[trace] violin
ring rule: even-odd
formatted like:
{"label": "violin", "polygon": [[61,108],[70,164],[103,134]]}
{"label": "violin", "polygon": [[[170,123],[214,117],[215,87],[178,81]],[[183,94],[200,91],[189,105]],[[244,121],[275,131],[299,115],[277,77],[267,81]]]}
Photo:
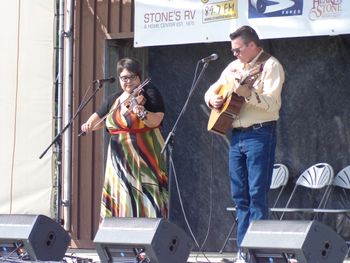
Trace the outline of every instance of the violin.
{"label": "violin", "polygon": [[[125,103],[124,104],[128,110],[128,112],[129,112],[133,111],[134,107],[140,105],[144,105],[146,101],[145,97],[141,94],[136,97],[132,97]],[[137,113],[138,118],[142,120],[145,119],[146,115],[145,111],[141,112],[143,113]]]}
{"label": "violin", "polygon": [[[122,104],[124,104],[128,110],[128,112],[131,112],[134,108],[136,106],[140,105],[144,105],[146,101],[146,99],[143,95],[144,90],[142,88],[150,82],[150,79],[146,79],[140,86],[133,90],[133,91],[130,95]],[[145,110],[142,112],[137,113],[137,115],[140,120],[143,120],[147,117],[145,116],[149,113]]]}
{"label": "violin", "polygon": [[[128,111],[132,111],[133,108],[138,105],[144,105],[146,101],[145,97],[142,95],[144,90],[143,91],[143,87],[147,85],[151,80],[152,79],[148,78],[147,79],[136,88],[135,88],[129,96],[125,100],[121,102],[110,110],[95,126],[98,126],[101,122],[105,120],[109,114],[115,112],[121,105],[125,105],[128,109]],[[145,120],[147,113],[148,115],[148,111],[145,110],[137,115],[140,120]],[[81,132],[77,135],[80,137],[81,136],[85,136],[87,132]]]}

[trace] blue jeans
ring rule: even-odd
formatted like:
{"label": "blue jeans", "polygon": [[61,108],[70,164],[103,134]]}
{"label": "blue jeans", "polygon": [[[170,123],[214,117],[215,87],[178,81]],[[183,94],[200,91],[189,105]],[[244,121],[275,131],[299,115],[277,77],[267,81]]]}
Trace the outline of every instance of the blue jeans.
{"label": "blue jeans", "polygon": [[236,205],[236,209],[238,223],[237,228],[237,244],[239,248],[250,223],[253,220],[268,219],[268,192],[270,187],[275,155],[276,141],[276,124],[268,125],[259,128],[246,131],[242,131],[234,129],[232,133],[229,155],[229,172],[231,183],[231,190],[232,198]]}

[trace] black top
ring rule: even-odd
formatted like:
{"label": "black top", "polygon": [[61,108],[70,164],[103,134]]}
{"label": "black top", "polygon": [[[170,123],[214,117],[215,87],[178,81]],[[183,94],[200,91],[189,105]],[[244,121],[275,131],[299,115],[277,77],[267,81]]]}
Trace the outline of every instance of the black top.
{"label": "black top", "polygon": [[[146,85],[143,89],[143,94],[146,100],[145,104],[144,105],[145,109],[151,112],[165,112],[165,108],[162,96],[158,89],[153,86],[149,85]],[[116,98],[122,94],[123,93],[119,91],[115,93],[114,93],[108,97],[96,112],[100,118],[102,118],[107,114],[108,114],[116,99]]]}

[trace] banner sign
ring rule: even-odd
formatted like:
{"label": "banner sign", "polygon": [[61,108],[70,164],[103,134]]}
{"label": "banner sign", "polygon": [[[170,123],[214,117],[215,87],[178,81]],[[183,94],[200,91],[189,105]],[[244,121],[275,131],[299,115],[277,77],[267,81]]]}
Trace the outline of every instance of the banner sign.
{"label": "banner sign", "polygon": [[135,0],[135,28],[134,47],[196,43],[229,41],[229,34],[242,25],[250,25],[256,30],[261,39],[283,38],[307,36],[350,34],[350,1],[338,0],[222,0]]}

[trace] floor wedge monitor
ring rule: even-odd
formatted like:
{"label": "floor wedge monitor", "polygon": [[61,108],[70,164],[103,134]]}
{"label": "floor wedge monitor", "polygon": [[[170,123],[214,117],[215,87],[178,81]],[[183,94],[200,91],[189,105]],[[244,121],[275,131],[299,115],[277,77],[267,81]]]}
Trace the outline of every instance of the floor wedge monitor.
{"label": "floor wedge monitor", "polygon": [[183,263],[187,262],[188,257],[193,245],[192,239],[179,227],[165,219],[157,218],[105,218],[94,238],[94,242],[97,252],[102,263],[119,262],[141,262],[164,263]]}
{"label": "floor wedge monitor", "polygon": [[33,261],[59,261],[63,259],[70,241],[70,237],[66,231],[56,222],[50,218],[44,215],[4,214],[0,214],[0,260],[15,260],[17,259]]}
{"label": "floor wedge monitor", "polygon": [[291,262],[288,260],[293,259],[299,263],[342,263],[347,253],[347,244],[338,234],[329,227],[318,221],[302,221],[294,220],[290,221],[270,220],[259,220],[251,223],[241,244],[243,251],[248,252],[251,258],[249,262],[255,263],[268,262],[273,259],[273,262]]}

